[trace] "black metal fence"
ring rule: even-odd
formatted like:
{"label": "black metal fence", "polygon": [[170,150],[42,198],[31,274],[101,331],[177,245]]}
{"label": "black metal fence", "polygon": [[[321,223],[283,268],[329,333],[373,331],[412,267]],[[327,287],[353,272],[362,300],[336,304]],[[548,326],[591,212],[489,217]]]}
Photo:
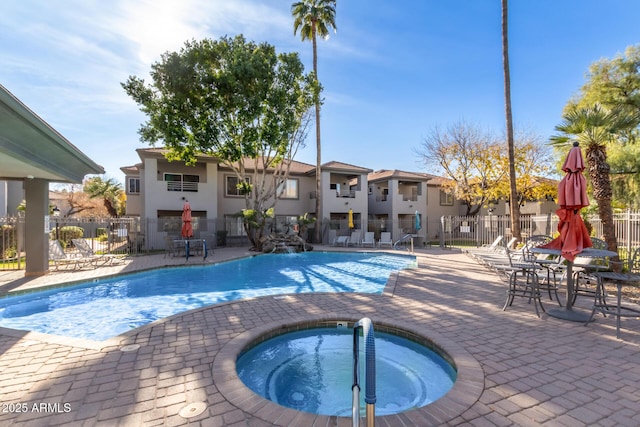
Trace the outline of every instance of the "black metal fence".
{"label": "black metal fence", "polygon": [[[440,224],[433,225],[439,227],[441,231],[438,238],[442,246],[453,247],[479,246],[493,242],[499,235],[508,240],[512,238],[510,216],[502,216],[488,215],[471,217],[461,216],[448,216],[440,218]],[[614,213],[614,226],[619,248],[629,252],[640,245],[640,211],[629,211]],[[523,238],[534,235],[543,234],[555,236],[557,232],[558,220],[557,215],[522,216],[520,223]],[[602,224],[600,218],[596,216],[586,216],[585,221],[591,229],[591,236],[601,238],[603,237]]]}
{"label": "black metal fence", "polygon": [[[95,252],[128,255],[135,255],[166,250],[168,240],[179,238],[182,225],[181,217],[142,219],[135,217],[78,219],[50,217],[47,230],[50,239],[59,240],[65,248],[72,249],[72,238],[86,238]],[[333,236],[349,235],[355,229],[374,232],[376,241],[382,231],[394,231],[392,238],[395,243],[405,235],[412,235],[417,246],[437,245],[443,247],[458,247],[479,246],[493,242],[499,235],[508,240],[511,236],[509,216],[488,215],[484,216],[445,216],[437,218],[422,217],[421,228],[417,229],[414,219],[410,218],[399,221],[357,221],[352,229],[346,220],[324,221],[320,223],[324,243],[330,243]],[[208,219],[194,217],[192,223],[195,238],[205,239],[213,246],[241,246],[249,244],[240,219],[232,217],[221,219]],[[0,218],[0,269],[24,269],[24,216]],[[640,244],[640,211],[627,211],[614,214],[614,223],[619,248],[629,253]],[[554,235],[557,229],[558,219],[555,215],[521,216],[521,228],[523,237],[539,234]],[[314,243],[314,224],[307,230],[300,230],[294,219],[279,218],[270,222],[267,226],[268,233],[299,233],[310,243]],[[599,217],[592,216],[585,218],[592,228],[591,236],[602,237],[602,225]]]}

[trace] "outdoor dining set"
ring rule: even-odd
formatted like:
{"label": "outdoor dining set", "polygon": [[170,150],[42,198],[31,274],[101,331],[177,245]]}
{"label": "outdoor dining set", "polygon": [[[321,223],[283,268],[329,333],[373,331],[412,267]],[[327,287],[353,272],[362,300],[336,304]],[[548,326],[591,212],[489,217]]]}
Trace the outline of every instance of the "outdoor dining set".
{"label": "outdoor dining set", "polygon": [[[551,299],[555,298],[559,306],[546,312],[550,316],[569,321],[590,323],[598,311],[605,315],[609,314],[616,317],[616,337],[620,339],[620,318],[625,317],[640,317],[640,306],[622,305],[623,286],[640,287],[640,248],[628,254],[627,264],[617,262],[619,253],[609,250],[605,241],[591,237],[579,211],[589,205],[586,180],[582,173],[585,167],[579,144],[574,141],[561,168],[566,173],[558,185],[558,234],[554,239],[550,236],[531,236],[516,250],[511,249],[515,239],[501,248],[502,235],[490,246],[467,251],[471,256],[507,279],[509,285],[503,311],[513,304],[515,297],[523,297],[534,303],[536,314],[540,317],[539,306],[544,312],[541,295],[545,290]],[[593,305],[590,313],[575,310],[573,306],[577,296],[586,294],[593,297]],[[608,303],[606,283],[615,283],[617,295],[615,305]],[[566,281],[566,299],[563,307],[557,292],[561,281]]]}
{"label": "outdoor dining set", "polygon": [[[596,314],[610,315],[616,318],[616,337],[620,338],[621,317],[640,317],[640,306],[622,300],[623,287],[640,287],[640,248],[635,249],[623,262],[613,261],[618,253],[607,250],[605,241],[591,237],[592,247],[585,248],[571,260],[564,257],[561,250],[546,247],[554,240],[551,236],[534,235],[516,248],[509,247],[516,242],[512,240],[505,245],[501,236],[490,245],[466,250],[467,254],[481,264],[494,271],[508,283],[503,311],[512,305],[516,297],[524,298],[528,303],[532,303],[538,316],[542,310],[552,317],[577,322],[582,322],[586,325],[593,321]],[[586,296],[593,299],[591,312],[574,309],[574,303],[579,296]],[[559,305],[546,311],[543,305],[543,300],[548,295],[549,301],[554,301]],[[564,305],[558,295],[558,291],[564,282],[566,286]],[[608,284],[615,285],[615,301],[609,300]]]}

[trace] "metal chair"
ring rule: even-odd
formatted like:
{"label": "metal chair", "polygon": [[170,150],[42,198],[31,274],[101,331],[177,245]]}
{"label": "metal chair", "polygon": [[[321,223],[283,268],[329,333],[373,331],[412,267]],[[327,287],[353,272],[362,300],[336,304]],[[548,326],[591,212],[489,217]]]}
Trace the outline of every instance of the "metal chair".
{"label": "metal chair", "polygon": [[[595,275],[598,279],[595,294],[593,307],[591,315],[585,324],[585,326],[590,323],[596,311],[600,311],[605,317],[609,314],[616,317],[616,338],[620,338],[621,317],[632,317],[636,318],[640,317],[640,308],[636,305],[631,306],[622,304],[622,286],[629,286],[640,287],[640,248],[636,248],[627,263],[616,262],[621,266],[621,272],[613,271],[606,271],[596,272]],[[615,284],[617,289],[616,304],[612,305],[608,304],[605,299],[606,292],[605,283],[611,283]]]}
{"label": "metal chair", "polygon": [[537,316],[540,317],[538,304],[544,313],[545,310],[541,300],[538,272],[541,268],[536,262],[536,257],[528,252],[525,245],[520,260],[514,260],[508,248],[505,248],[507,264],[499,265],[494,266],[494,269],[504,275],[508,280],[508,285],[506,301],[503,307],[503,311],[512,305],[515,297],[520,297],[527,298],[529,302],[533,301]]}
{"label": "metal chair", "polygon": [[[595,273],[609,270],[610,269],[608,260],[596,259],[588,257],[581,257],[579,254],[574,261],[573,271],[574,281],[574,287],[573,304],[578,295],[593,297],[596,292],[598,278]],[[593,248],[597,249],[608,250],[608,244],[603,240],[598,238],[591,238]]]}

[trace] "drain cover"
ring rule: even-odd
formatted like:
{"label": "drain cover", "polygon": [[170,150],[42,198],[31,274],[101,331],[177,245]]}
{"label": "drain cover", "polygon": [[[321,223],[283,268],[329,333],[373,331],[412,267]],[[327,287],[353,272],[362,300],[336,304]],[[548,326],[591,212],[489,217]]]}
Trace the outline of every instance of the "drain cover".
{"label": "drain cover", "polygon": [[123,352],[130,352],[138,350],[140,347],[140,345],[138,344],[132,344],[128,345],[122,346],[120,350]]}
{"label": "drain cover", "polygon": [[203,402],[194,402],[184,407],[179,411],[179,415],[184,418],[190,418],[195,417],[203,413],[206,408],[206,404]]}

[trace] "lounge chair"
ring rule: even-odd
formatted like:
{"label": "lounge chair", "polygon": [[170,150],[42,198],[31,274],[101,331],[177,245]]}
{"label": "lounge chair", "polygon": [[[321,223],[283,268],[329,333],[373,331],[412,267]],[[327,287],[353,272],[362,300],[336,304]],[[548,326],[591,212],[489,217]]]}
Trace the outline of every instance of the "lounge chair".
{"label": "lounge chair", "polygon": [[393,247],[393,242],[391,236],[391,232],[381,232],[380,236],[380,240],[378,242],[378,246],[381,247],[384,245],[388,245],[389,247]]}
{"label": "lounge chair", "polygon": [[337,236],[337,231],[334,229],[329,229],[328,232],[328,243],[332,245],[336,245],[335,244]]}
{"label": "lounge chair", "polygon": [[489,245],[485,244],[479,247],[472,248],[463,250],[463,251],[471,256],[477,252],[481,253],[492,252],[500,249],[500,244],[504,238],[501,234]]}
{"label": "lounge chair", "polygon": [[512,237],[507,243],[505,246],[506,247],[510,249],[512,249],[512,246],[516,243],[517,239],[516,237]]}
{"label": "lounge chair", "polygon": [[349,242],[349,237],[347,236],[337,236],[333,244],[336,246],[347,246]]}
{"label": "lounge chair", "polygon": [[112,264],[115,262],[122,262],[122,259],[110,254],[96,254],[91,247],[91,245],[84,239],[71,239],[74,245],[84,260],[93,264],[94,266]]}
{"label": "lounge chair", "polygon": [[503,238],[499,237],[498,244],[494,246],[494,244],[489,245],[485,245],[474,249],[470,249],[466,251],[467,255],[473,258],[477,261],[484,264],[483,260],[487,258],[491,258],[496,256],[500,257],[504,255],[504,248],[510,250],[514,249],[511,247],[516,243],[517,239],[514,237],[507,242],[505,246],[501,246],[499,243]]}
{"label": "lounge chair", "polygon": [[361,243],[361,246],[367,246],[374,247],[375,245],[375,236],[374,232],[365,232],[364,237]]}
{"label": "lounge chair", "polygon": [[82,267],[86,262],[81,258],[73,256],[65,252],[63,248],[58,240],[49,240],[49,260],[52,261],[54,266],[56,270],[60,270],[62,268],[75,270]]}
{"label": "lounge chair", "polygon": [[356,231],[352,231],[351,236],[350,236],[348,241],[348,245],[359,246],[361,243],[361,239],[362,233],[361,235],[361,230],[354,230]]}

